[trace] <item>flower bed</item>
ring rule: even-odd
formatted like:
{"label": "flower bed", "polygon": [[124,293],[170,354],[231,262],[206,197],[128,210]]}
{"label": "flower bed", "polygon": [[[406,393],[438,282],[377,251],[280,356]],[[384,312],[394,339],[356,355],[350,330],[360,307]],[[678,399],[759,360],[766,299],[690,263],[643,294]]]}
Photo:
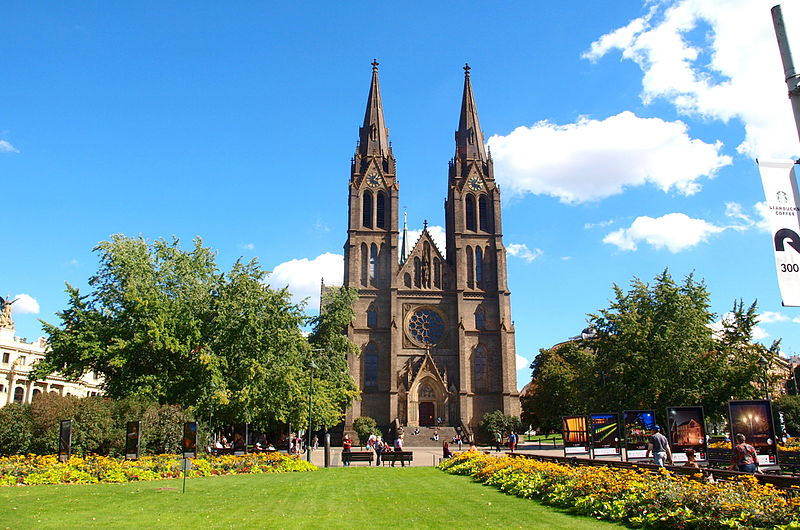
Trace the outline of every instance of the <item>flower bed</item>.
{"label": "flower bed", "polygon": [[[181,458],[176,455],[145,456],[136,461],[130,461],[100,456],[72,457],[67,463],[60,463],[55,455],[17,455],[0,458],[0,485],[67,484],[116,483],[182,477]],[[294,472],[317,470],[316,466],[295,457],[279,453],[265,453],[240,456],[208,456],[192,459],[193,467],[186,475],[190,477],[237,474]]]}
{"label": "flower bed", "polygon": [[662,470],[657,473],[636,469],[623,469],[606,467],[572,466],[523,458],[495,457],[475,452],[466,452],[443,462],[439,467],[448,473],[471,476],[476,480],[521,497],[531,498],[581,514],[640,527],[691,528],[800,528],[800,495],[784,492],[769,485],[759,484],[754,477],[746,477],[735,482],[706,483]]}

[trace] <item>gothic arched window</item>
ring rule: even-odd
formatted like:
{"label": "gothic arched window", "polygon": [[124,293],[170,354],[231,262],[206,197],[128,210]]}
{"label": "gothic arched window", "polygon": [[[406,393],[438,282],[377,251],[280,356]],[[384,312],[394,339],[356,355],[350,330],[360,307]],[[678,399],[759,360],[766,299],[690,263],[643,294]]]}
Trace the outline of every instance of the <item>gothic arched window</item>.
{"label": "gothic arched window", "polygon": [[378,313],[374,306],[370,306],[367,312],[367,327],[376,327],[378,323]]}
{"label": "gothic arched window", "polygon": [[369,261],[368,248],[366,243],[362,243],[360,248],[360,252],[361,286],[368,286],[368,269]]}
{"label": "gothic arched window", "polygon": [[367,345],[364,351],[364,387],[377,387],[378,359],[377,348],[373,342]]}
{"label": "gothic arched window", "polygon": [[370,247],[369,268],[369,279],[371,285],[376,285],[376,273],[378,261],[378,249],[377,245],[373,243]]}
{"label": "gothic arched window", "polygon": [[485,346],[479,344],[473,351],[472,373],[473,377],[473,389],[477,391],[484,390],[486,389],[487,370],[487,352]]}
{"label": "gothic arched window", "polygon": [[474,231],[476,230],[476,205],[474,196],[472,194],[468,194],[466,198],[465,206],[466,216],[466,229]]}
{"label": "gothic arched window", "polygon": [[362,225],[366,228],[372,228],[373,206],[373,199],[371,191],[365,191],[363,196],[362,209]]}
{"label": "gothic arched window", "polygon": [[22,403],[24,398],[24,389],[21,387],[17,387],[15,388],[13,401],[16,403]]}
{"label": "gothic arched window", "polygon": [[386,206],[386,195],[382,192],[378,192],[376,200],[376,226],[379,228],[386,228],[386,218],[385,214]]}
{"label": "gothic arched window", "polygon": [[467,284],[470,288],[474,287],[474,258],[473,251],[471,246],[466,246],[466,257],[467,279]]}
{"label": "gothic arched window", "polygon": [[483,252],[480,246],[475,246],[475,281],[478,286],[482,288],[484,280],[483,269]]}
{"label": "gothic arched window", "polygon": [[480,230],[485,231],[490,231],[489,224],[489,212],[488,201],[486,195],[480,195],[478,202],[479,212],[479,224]]}
{"label": "gothic arched window", "polygon": [[437,256],[433,261],[433,283],[436,288],[442,288],[442,266],[441,261]]}
{"label": "gothic arched window", "polygon": [[478,330],[485,330],[485,312],[482,307],[478,307],[474,313],[475,321],[475,328]]}

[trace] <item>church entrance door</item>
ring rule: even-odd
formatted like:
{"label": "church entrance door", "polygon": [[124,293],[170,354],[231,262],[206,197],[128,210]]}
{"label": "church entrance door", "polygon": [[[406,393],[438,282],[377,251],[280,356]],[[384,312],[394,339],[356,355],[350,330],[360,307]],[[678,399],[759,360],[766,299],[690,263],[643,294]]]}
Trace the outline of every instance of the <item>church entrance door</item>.
{"label": "church entrance door", "polygon": [[435,426],[435,406],[433,402],[425,401],[427,402],[419,402],[419,426]]}

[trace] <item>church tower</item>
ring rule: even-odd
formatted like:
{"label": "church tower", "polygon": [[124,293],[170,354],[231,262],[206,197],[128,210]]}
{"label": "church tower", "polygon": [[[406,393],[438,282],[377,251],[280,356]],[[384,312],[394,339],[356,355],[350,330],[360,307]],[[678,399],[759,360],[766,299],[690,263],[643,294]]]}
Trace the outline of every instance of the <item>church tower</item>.
{"label": "church tower", "polygon": [[398,206],[399,187],[378,84],[378,62],[374,61],[367,107],[351,169],[349,184],[348,238],[344,248],[345,262],[344,285],[359,290],[354,319],[346,333],[362,350],[361,356],[348,358],[350,372],[363,393],[346,412],[345,429],[350,432],[355,417],[372,416],[382,428],[443,425],[473,431],[485,413],[500,410],[508,414],[519,415],[519,397],[516,389],[514,335],[506,273],[506,253],[502,241],[500,194],[494,178],[491,156],[485,150],[469,73],[466,65],[460,119],[455,135],[456,153],[449,165],[445,206],[446,249],[439,249],[425,226],[417,242],[408,241],[406,224],[399,253]]}

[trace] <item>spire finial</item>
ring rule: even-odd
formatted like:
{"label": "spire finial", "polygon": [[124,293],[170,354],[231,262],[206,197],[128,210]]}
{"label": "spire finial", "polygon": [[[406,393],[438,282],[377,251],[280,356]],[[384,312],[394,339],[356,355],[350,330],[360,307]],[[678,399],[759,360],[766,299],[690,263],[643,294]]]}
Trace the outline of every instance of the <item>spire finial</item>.
{"label": "spire finial", "polygon": [[428,222],[426,218],[423,223],[424,228],[426,231],[428,224]]}
{"label": "spire finial", "polygon": [[380,63],[374,58],[372,63],[371,64],[373,68],[373,72],[377,72],[378,70],[378,66]]}
{"label": "spire finial", "polygon": [[463,68],[465,72],[465,76],[468,77],[470,76],[470,72],[471,68],[468,63],[465,63],[465,65]]}

